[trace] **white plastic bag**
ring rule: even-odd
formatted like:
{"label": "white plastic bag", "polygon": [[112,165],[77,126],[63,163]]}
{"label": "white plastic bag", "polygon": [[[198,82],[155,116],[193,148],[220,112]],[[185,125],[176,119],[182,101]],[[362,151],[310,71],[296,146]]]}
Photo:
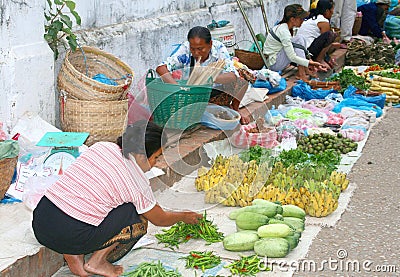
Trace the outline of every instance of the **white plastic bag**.
{"label": "white plastic bag", "polygon": [[59,179],[59,175],[49,175],[51,176],[43,177],[35,176],[28,179],[24,186],[24,191],[22,199],[25,204],[29,209],[34,210],[42,197],[45,193],[47,189]]}

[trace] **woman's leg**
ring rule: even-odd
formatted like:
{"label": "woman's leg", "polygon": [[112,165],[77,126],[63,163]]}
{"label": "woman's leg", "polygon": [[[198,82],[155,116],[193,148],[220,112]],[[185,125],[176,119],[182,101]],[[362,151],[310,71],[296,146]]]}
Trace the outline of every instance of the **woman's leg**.
{"label": "woman's leg", "polygon": [[75,255],[63,254],[64,258],[67,263],[70,270],[73,274],[82,277],[87,277],[90,275],[84,268],[84,255]]}
{"label": "woman's leg", "polygon": [[107,256],[119,243],[115,243],[108,247],[94,252],[87,262],[83,266],[84,270],[91,273],[107,277],[117,277],[123,273],[123,267],[120,265],[113,265],[106,260]]}
{"label": "woman's leg", "polygon": [[328,31],[323,33],[312,42],[308,49],[311,54],[312,54],[312,58],[314,61],[323,62],[325,57],[333,42],[334,42],[337,35],[333,32],[332,31]]}

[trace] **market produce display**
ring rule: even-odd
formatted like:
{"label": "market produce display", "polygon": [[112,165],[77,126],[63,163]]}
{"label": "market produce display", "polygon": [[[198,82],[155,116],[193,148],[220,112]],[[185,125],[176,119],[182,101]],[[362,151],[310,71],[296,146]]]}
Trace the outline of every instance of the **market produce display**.
{"label": "market produce display", "polygon": [[184,243],[192,239],[202,239],[209,244],[222,241],[224,237],[223,233],[218,231],[218,227],[211,221],[206,218],[206,211],[203,217],[197,224],[187,224],[183,222],[179,222],[174,225],[168,229],[162,229],[163,233],[155,234],[155,237],[158,239],[159,243],[163,243],[167,247],[173,249],[179,247],[179,244]]}
{"label": "market produce display", "polygon": [[259,255],[253,255],[249,256],[243,256],[238,260],[237,260],[224,267],[228,268],[233,275],[248,276],[254,276],[261,271],[267,271],[271,270],[269,268],[265,266],[265,268],[261,267],[262,261],[258,256]]}
{"label": "market produce display", "polygon": [[[346,174],[336,171],[341,159],[340,153],[347,153],[357,149],[357,144],[339,134],[336,136],[328,134],[315,134],[300,139],[298,149],[283,151],[276,159],[270,156],[271,152],[262,150],[258,147],[251,148],[243,155],[245,162],[236,155],[225,158],[221,156],[217,156],[211,169],[201,168],[195,182],[197,190],[205,190],[205,203],[220,203],[227,206],[241,206],[245,214],[233,219],[238,220],[238,227],[242,229],[248,229],[246,216],[254,216],[246,213],[259,213],[253,217],[259,219],[251,223],[258,227],[267,223],[268,218],[280,213],[276,205],[262,208],[251,206],[253,200],[262,199],[274,202],[278,200],[281,204],[294,205],[304,210],[309,216],[323,217],[332,213],[337,207],[340,194],[349,184]],[[269,158],[260,158],[265,154]]]}
{"label": "market produce display", "polygon": [[321,154],[327,150],[333,150],[338,152],[342,154],[346,154],[352,151],[357,150],[357,143],[350,139],[343,137],[340,133],[335,136],[325,133],[319,134],[314,134],[310,136],[304,137],[298,140],[298,148],[303,151],[310,154]]}
{"label": "market produce display", "polygon": [[400,100],[400,73],[391,72],[387,71],[383,71],[381,72],[374,72],[374,74],[370,80],[371,87],[370,88],[371,90],[386,94],[386,101],[389,102],[399,102]]}
{"label": "market produce display", "polygon": [[138,265],[135,269],[131,271],[126,272],[121,276],[132,277],[179,277],[183,276],[177,271],[179,270],[166,270],[163,265],[160,261],[156,262],[144,262]]}
{"label": "market produce display", "polygon": [[[305,226],[305,211],[297,206],[291,205],[282,205],[272,202],[260,199],[255,199],[250,206],[242,208],[232,211],[229,215],[230,219],[235,220],[238,231],[228,235],[224,238],[223,243],[224,248],[229,251],[249,251],[253,250],[259,256],[266,256],[270,258],[283,258],[292,250],[297,247],[301,234],[304,230]],[[269,216],[265,215],[267,209]]]}
{"label": "market produce display", "polygon": [[213,253],[212,251],[203,251],[205,252],[197,251],[191,251],[188,256],[186,256],[180,259],[185,259],[186,263],[185,267],[188,268],[201,269],[203,273],[206,269],[209,269],[218,266],[221,262],[221,258]]}

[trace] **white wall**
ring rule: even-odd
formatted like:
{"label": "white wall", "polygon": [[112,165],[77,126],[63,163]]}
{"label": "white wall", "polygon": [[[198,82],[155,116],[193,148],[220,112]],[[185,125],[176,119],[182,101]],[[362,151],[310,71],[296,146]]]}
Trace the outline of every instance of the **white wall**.
{"label": "white wall", "polygon": [[[160,62],[174,49],[173,45],[185,41],[188,30],[193,26],[210,24],[212,18],[208,8],[215,2],[216,6],[210,9],[215,20],[230,20],[235,28],[237,42],[244,39],[251,40],[250,34],[235,0],[76,0],[77,13],[82,17],[82,25],[76,28],[80,43],[97,47],[113,54],[131,66],[135,73],[135,83],[150,68],[154,68]],[[62,57],[54,63],[52,53],[43,39],[44,9],[46,0],[15,0],[1,2],[0,11],[0,121],[8,123],[11,127],[22,114],[27,111],[37,112],[50,123],[55,124],[58,116],[58,106],[55,89],[56,77],[62,61]],[[307,9],[309,0],[264,0],[270,26],[282,17],[283,9],[287,4],[300,3]],[[256,33],[265,32],[259,0],[241,0]]]}

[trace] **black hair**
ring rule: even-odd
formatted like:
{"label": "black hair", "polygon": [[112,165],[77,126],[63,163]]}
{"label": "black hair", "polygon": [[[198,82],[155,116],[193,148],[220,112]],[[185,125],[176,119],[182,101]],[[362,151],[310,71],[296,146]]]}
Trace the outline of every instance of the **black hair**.
{"label": "black hair", "polygon": [[166,134],[161,127],[154,123],[146,120],[139,120],[130,125],[127,126],[125,131],[123,135],[118,138],[116,143],[122,150],[123,155],[128,158],[130,153],[135,154],[144,154],[148,158],[166,144],[167,140]]}
{"label": "black hair", "polygon": [[[305,12],[300,4],[292,4],[287,6],[286,6],[284,10],[284,15],[282,19],[278,24],[287,23],[289,22],[290,18],[295,17],[300,17],[304,15],[306,12],[306,10]],[[301,17],[303,18],[305,17]]]}
{"label": "black hair", "polygon": [[192,39],[197,37],[205,40],[206,43],[210,43],[212,39],[211,33],[210,32],[208,28],[201,26],[196,26],[189,30],[187,37],[188,40]]}
{"label": "black hair", "polygon": [[315,9],[311,9],[310,11],[310,15],[308,16],[308,20],[309,18],[314,19],[316,19],[319,14],[323,15],[326,11],[331,9],[334,5],[335,4],[331,1],[333,0],[319,0]]}

